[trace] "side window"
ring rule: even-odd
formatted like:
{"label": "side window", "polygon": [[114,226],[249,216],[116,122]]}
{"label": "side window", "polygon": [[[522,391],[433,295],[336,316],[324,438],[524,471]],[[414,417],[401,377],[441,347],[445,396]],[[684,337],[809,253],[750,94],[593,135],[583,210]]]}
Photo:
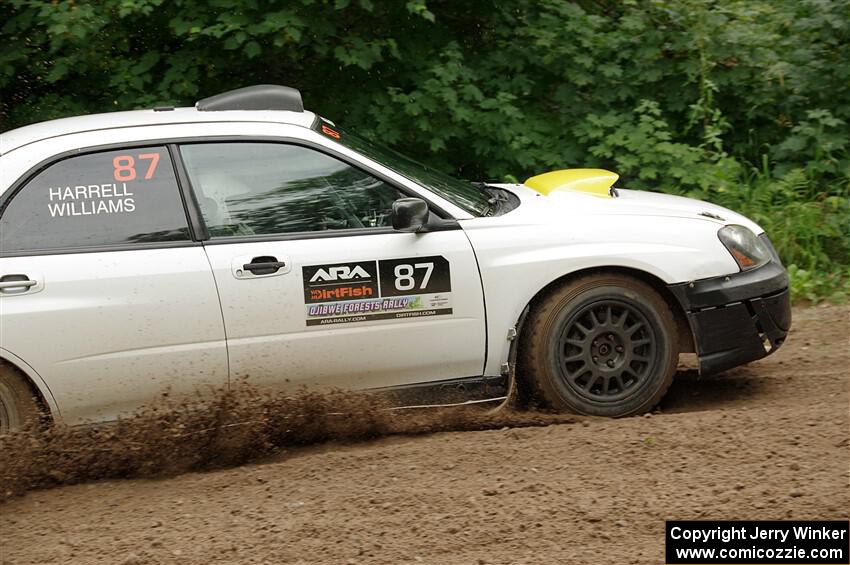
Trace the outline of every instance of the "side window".
{"label": "side window", "polygon": [[265,235],[330,230],[383,227],[391,225],[390,213],[393,201],[403,196],[395,188],[346,163],[318,151],[295,145],[268,143],[208,143],[181,146],[181,153],[211,237],[222,237],[238,235]]}
{"label": "side window", "polygon": [[184,241],[190,239],[187,222],[170,157],[165,147],[144,147],[76,156],[57,162],[35,176],[10,201],[0,220],[0,252],[37,251],[141,243]]}

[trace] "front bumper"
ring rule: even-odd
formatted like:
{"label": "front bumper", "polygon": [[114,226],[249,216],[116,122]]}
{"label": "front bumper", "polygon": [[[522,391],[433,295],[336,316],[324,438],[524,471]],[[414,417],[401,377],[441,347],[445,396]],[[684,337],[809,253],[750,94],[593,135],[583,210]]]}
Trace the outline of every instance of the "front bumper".
{"label": "front bumper", "polygon": [[692,331],[701,374],[712,374],[762,358],[773,352],[783,343],[791,325],[790,293],[787,273],[776,256],[769,262],[754,270],[718,277],[672,285],[668,287],[676,297],[686,313]]}

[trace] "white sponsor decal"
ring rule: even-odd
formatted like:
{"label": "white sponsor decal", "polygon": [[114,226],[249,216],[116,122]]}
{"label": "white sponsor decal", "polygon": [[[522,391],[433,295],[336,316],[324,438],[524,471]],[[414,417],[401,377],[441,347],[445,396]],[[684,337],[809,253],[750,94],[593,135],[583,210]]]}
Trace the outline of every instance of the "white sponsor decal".
{"label": "white sponsor decal", "polygon": [[324,282],[340,280],[363,279],[368,279],[372,277],[361,266],[355,266],[353,269],[347,266],[337,266],[326,269],[318,269],[310,280],[312,282],[322,281]]}
{"label": "white sponsor decal", "polygon": [[49,200],[48,207],[51,217],[57,217],[84,216],[102,214],[127,213],[135,212],[136,207],[133,192],[129,191],[126,183],[109,183],[105,184],[99,184],[58,187],[49,187]]}

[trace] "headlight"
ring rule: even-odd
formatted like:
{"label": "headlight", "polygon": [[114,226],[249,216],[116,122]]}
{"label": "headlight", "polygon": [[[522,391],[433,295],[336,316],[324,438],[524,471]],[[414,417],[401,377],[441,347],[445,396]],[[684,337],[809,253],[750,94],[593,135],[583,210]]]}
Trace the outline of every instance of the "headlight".
{"label": "headlight", "polygon": [[719,230],[718,237],[730,253],[742,271],[751,270],[768,262],[770,258],[770,252],[762,241],[749,229],[740,225],[728,225]]}

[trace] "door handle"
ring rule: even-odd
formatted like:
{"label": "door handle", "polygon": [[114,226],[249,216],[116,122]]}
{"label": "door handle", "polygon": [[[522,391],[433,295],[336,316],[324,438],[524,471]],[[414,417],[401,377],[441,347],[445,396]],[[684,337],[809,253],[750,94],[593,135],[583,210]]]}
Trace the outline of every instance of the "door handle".
{"label": "door handle", "polygon": [[274,257],[256,257],[251,260],[251,262],[243,265],[243,269],[256,275],[263,274],[271,274],[276,272],[282,268],[286,267],[288,263],[279,261]]}
{"label": "door handle", "polygon": [[6,276],[0,277],[0,292],[11,291],[17,290],[19,292],[25,291],[37,285],[38,281],[29,279],[26,275],[8,275]]}
{"label": "door handle", "polygon": [[286,263],[282,262],[262,262],[258,263],[249,263],[244,265],[243,269],[253,272],[257,270],[263,270],[272,269],[276,271],[286,266]]}
{"label": "door handle", "polygon": [[29,288],[36,285],[38,281],[28,280],[18,281],[0,282],[0,290],[4,289],[25,288]]}

